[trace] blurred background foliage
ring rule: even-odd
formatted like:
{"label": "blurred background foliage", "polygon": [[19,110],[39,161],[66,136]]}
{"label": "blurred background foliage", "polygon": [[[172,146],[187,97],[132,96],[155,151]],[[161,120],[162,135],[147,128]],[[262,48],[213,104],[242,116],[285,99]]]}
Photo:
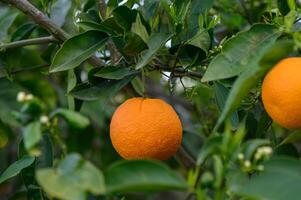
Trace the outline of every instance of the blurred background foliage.
{"label": "blurred background foliage", "polygon": [[[104,199],[200,199],[239,199],[300,200],[301,170],[300,159],[300,132],[287,130],[272,122],[263,108],[260,96],[261,80],[265,73],[282,58],[289,56],[300,56],[301,39],[300,30],[300,2],[292,0],[132,0],[125,1],[113,0],[106,1],[84,0],[33,0],[29,3],[24,0],[2,0],[0,4],[0,173],[0,199],[61,199],[65,200]],[[144,96],[163,99],[172,105],[180,116],[184,129],[182,147],[174,158],[164,162],[150,161],[122,161],[111,145],[109,134],[110,119],[116,107],[129,97]],[[37,8],[55,24],[56,29],[66,31],[66,35],[49,30],[43,21],[17,9],[19,5],[30,5]],[[88,62],[83,62],[91,56],[95,57]],[[102,64],[95,64],[95,58]]]}

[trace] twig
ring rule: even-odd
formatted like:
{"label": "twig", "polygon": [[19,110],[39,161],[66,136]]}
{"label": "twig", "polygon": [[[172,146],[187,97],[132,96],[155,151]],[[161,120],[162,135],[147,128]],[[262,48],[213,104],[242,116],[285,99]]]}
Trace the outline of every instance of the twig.
{"label": "twig", "polygon": [[[117,64],[120,60],[121,56],[119,52],[113,42],[110,40],[107,44],[107,46],[110,51],[111,61],[113,65]],[[98,6],[99,11],[103,21],[104,20],[105,20],[107,14],[106,11],[106,5],[105,0],[96,0],[96,2]]]}
{"label": "twig", "polygon": [[97,4],[98,4],[98,8],[100,12],[102,19],[105,19],[106,15],[106,5],[105,0],[96,0]]}
{"label": "twig", "polygon": [[[9,75],[13,75],[23,72],[33,71],[39,69],[45,68],[49,66],[49,64],[40,64],[42,65],[33,66],[35,67],[20,68],[13,71],[9,72]],[[7,77],[4,75],[3,77],[0,73],[0,79]]]}
{"label": "twig", "polygon": [[182,68],[177,68],[171,69],[170,67],[164,66],[159,66],[158,68],[163,71],[167,71],[169,72],[173,71],[173,76],[176,77],[181,77],[185,76],[193,78],[201,79],[203,77],[203,73],[199,72],[196,72],[192,71]]}
{"label": "twig", "polygon": [[48,36],[46,37],[34,38],[30,39],[22,40],[9,43],[0,44],[0,50],[4,50],[12,48],[22,47],[23,46],[36,45],[43,44],[54,43],[59,42],[52,36]]}
{"label": "twig", "polygon": [[[32,18],[35,23],[36,23],[45,29],[51,34],[58,40],[62,42],[66,40],[71,37],[69,34],[59,27],[54,23],[43,13],[39,10],[27,0],[0,0],[0,1],[9,3],[10,4],[18,9],[28,16]],[[88,60],[91,65],[96,66],[103,66],[104,64],[102,61],[95,56],[91,56]]]}

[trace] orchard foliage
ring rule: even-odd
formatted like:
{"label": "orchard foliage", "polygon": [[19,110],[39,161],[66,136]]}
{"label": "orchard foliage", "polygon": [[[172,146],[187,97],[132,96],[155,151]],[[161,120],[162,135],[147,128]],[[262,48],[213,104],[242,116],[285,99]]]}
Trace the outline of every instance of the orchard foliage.
{"label": "orchard foliage", "polygon": [[[301,2],[293,0],[110,0],[31,0],[0,0],[0,199],[99,200],[175,199],[222,200],[254,199],[265,200],[299,200],[301,195],[300,131],[287,130],[272,121],[264,110],[261,100],[261,82],[266,73],[281,59],[290,56],[300,56],[301,40]],[[135,96],[154,97],[163,99],[172,104],[180,116],[184,129],[182,147],[172,159],[165,161],[141,160],[126,161],[121,159],[112,147],[109,135],[110,119],[117,106],[127,99]]]}

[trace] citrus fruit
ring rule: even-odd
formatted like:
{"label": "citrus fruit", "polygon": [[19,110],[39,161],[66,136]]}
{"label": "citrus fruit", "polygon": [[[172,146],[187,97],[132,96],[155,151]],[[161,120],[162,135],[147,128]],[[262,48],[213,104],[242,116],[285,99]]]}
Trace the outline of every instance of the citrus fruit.
{"label": "citrus fruit", "polygon": [[135,159],[155,159],[164,160],[169,158],[174,155],[181,145],[182,137],[182,127],[180,119],[174,109],[168,104],[161,99],[139,98],[133,98],[129,99],[119,106],[113,115],[110,126],[110,137],[113,145],[116,150],[123,158],[128,160]]}
{"label": "citrus fruit", "polygon": [[282,60],[271,69],[268,73],[264,79],[262,87],[262,98],[264,106],[267,112],[271,118],[282,126],[289,129],[297,129],[301,128],[301,58],[295,57],[290,57]]}

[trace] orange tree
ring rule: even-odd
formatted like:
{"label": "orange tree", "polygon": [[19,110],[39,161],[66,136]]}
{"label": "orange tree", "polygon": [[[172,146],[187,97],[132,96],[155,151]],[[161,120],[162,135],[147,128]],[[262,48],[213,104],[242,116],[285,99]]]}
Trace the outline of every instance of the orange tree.
{"label": "orange tree", "polygon": [[185,200],[246,200],[250,199],[269,200],[300,200],[301,194],[300,132],[301,122],[301,65],[299,56],[301,47],[300,1],[287,0],[107,0],[0,0],[0,199],[61,200],[158,200],[162,199]]}

